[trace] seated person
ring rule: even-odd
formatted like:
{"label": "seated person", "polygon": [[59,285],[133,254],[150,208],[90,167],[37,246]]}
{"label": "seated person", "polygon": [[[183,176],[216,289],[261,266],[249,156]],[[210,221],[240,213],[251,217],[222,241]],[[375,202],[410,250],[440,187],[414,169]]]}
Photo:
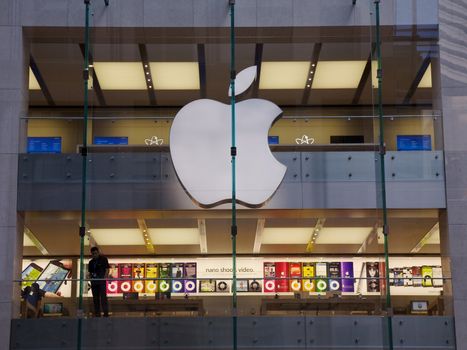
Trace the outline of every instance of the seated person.
{"label": "seated person", "polygon": [[43,297],[59,297],[59,295],[41,290],[38,283],[34,282],[30,287],[28,286],[22,291],[21,295],[25,303],[25,307],[24,314],[26,318],[36,318],[40,317],[41,313],[42,305],[42,301]]}
{"label": "seated person", "polygon": [[23,292],[22,296],[25,301],[26,305],[26,318],[38,318],[40,315],[42,298],[47,294],[40,289],[38,283],[33,283],[30,287],[26,287]]}

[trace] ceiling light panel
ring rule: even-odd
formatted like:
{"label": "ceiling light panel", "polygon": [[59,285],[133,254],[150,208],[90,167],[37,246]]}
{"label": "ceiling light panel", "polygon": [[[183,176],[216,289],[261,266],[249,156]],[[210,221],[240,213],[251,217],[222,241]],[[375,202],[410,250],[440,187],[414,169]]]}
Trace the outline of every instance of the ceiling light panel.
{"label": "ceiling light panel", "polygon": [[316,68],[312,89],[353,89],[357,88],[366,64],[366,61],[318,61]]}
{"label": "ceiling light panel", "polygon": [[431,63],[430,63],[425,72],[418,86],[418,88],[431,88],[432,86],[432,76],[431,67]]}
{"label": "ceiling light panel", "polygon": [[262,235],[262,244],[307,244],[313,232],[313,227],[286,227],[280,228],[264,228]]}
{"label": "ceiling light panel", "polygon": [[310,61],[282,61],[280,62],[262,62],[259,87],[261,89],[301,89],[305,88],[310,66]]}
{"label": "ceiling light panel", "polygon": [[154,82],[154,89],[159,90],[197,90],[200,88],[199,69],[198,62],[150,62],[151,75],[152,75]]}
{"label": "ceiling light panel", "polygon": [[316,244],[362,244],[366,239],[373,229],[372,227],[324,227],[320,232],[315,243]]}
{"label": "ceiling light panel", "polygon": [[41,89],[39,84],[31,68],[29,68],[29,90],[39,90]]}
{"label": "ceiling light panel", "polygon": [[126,229],[91,229],[91,234],[94,239],[99,246],[122,246],[127,245],[131,246],[140,245],[145,245],[145,243],[139,228],[130,228]]}
{"label": "ceiling light panel", "polygon": [[149,228],[148,230],[151,237],[152,241],[156,246],[159,245],[200,245],[200,236],[198,228]]}
{"label": "ceiling light panel", "polygon": [[144,71],[141,62],[93,62],[94,69],[98,78],[100,86],[102,90],[146,90],[147,88]]}

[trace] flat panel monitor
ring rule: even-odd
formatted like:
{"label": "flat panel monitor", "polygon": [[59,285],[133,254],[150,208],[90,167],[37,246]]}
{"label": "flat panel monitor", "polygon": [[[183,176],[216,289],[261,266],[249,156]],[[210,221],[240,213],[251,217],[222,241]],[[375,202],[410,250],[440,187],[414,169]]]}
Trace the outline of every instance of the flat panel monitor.
{"label": "flat panel monitor", "polygon": [[128,137],[124,136],[120,137],[121,136],[114,137],[116,136],[109,137],[99,136],[95,136],[93,142],[94,145],[128,145]]}
{"label": "flat panel monitor", "polygon": [[62,141],[61,137],[27,137],[27,153],[61,153]]}
{"label": "flat panel monitor", "polygon": [[38,265],[34,263],[30,263],[22,272],[22,288],[29,286],[30,286],[35,282],[42,272],[43,268]]}
{"label": "flat panel monitor", "polygon": [[432,149],[431,139],[431,135],[397,135],[397,151],[431,151]]}
{"label": "flat panel monitor", "polygon": [[415,301],[411,301],[411,313],[427,314],[428,312],[428,301],[424,300],[413,300]]}
{"label": "flat panel monitor", "polygon": [[335,136],[330,136],[330,143],[333,144],[349,144],[364,143],[364,136],[362,135],[333,135]]}
{"label": "flat panel monitor", "polygon": [[70,270],[66,268],[59,262],[55,261],[51,261],[47,266],[42,272],[38,279],[39,288],[46,292],[57,293],[60,287],[65,280]]}
{"label": "flat panel monitor", "polygon": [[268,144],[271,145],[278,145],[279,143],[279,136],[268,136]]}
{"label": "flat panel monitor", "polygon": [[53,314],[59,315],[63,314],[63,308],[64,310],[63,303],[44,303],[43,310],[44,315],[55,315]]}

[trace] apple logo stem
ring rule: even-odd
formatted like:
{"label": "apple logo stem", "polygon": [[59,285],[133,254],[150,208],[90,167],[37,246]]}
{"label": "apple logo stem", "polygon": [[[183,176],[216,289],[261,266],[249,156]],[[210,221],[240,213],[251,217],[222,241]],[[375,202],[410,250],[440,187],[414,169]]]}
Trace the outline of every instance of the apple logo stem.
{"label": "apple logo stem", "polygon": [[[182,185],[190,197],[201,207],[209,208],[232,201],[231,184],[231,163],[230,146],[231,125],[230,120],[231,106],[214,100],[200,99],[187,104],[177,114],[170,129],[170,153],[176,173]],[[237,153],[236,160],[237,172],[236,176],[237,188],[236,202],[248,207],[259,207],[265,204],[273,195],[284,178],[286,167],[273,156],[268,145],[268,132],[273,123],[282,115],[282,110],[272,102],[261,99],[248,99],[235,104],[236,115]],[[235,79],[236,96],[247,90],[256,78],[256,65],[239,72]],[[199,134],[197,138],[192,137]]]}

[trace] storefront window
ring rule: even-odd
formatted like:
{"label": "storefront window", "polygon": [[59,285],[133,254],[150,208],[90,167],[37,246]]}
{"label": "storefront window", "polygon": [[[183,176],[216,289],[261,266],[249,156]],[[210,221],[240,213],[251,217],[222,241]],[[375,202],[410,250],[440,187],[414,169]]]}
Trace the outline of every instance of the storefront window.
{"label": "storefront window", "polygon": [[[439,222],[445,207],[442,128],[436,86],[439,80],[437,34],[415,26],[409,34],[397,27],[381,27],[382,101],[378,100],[378,44],[374,2],[368,1],[369,26],[350,29],[333,27],[236,28],[235,63],[236,74],[252,66],[256,76],[248,90],[237,96],[237,132],[251,134],[238,136],[237,275],[234,281],[232,273],[231,213],[229,201],[230,177],[219,180],[212,174],[230,175],[230,28],[188,30],[177,28],[114,31],[94,27],[91,18],[89,43],[83,43],[82,33],[64,42],[39,35],[30,45],[31,58],[29,108],[26,116],[27,130],[19,165],[19,211],[24,217],[25,230],[21,278],[23,290],[36,282],[45,294],[34,312],[25,299],[20,317],[67,317],[85,320],[96,316],[96,282],[88,277],[91,248],[96,246],[109,263],[100,292],[108,295],[109,317],[223,317],[225,330],[231,331],[232,316],[330,317],[351,316],[379,316],[380,321],[394,315],[449,315],[444,307],[443,290],[451,281],[441,260],[440,243],[444,239]],[[83,117],[83,60],[89,47],[89,77],[87,129]],[[255,149],[242,147],[242,143],[271,150],[271,167],[262,159],[246,159]],[[276,189],[268,187],[276,167],[285,170]],[[85,185],[83,198],[83,130],[87,132]],[[233,312],[232,302],[233,282],[237,293],[237,311]],[[384,147],[380,147],[380,121],[384,122]],[[80,245],[80,225],[84,236],[84,251]],[[80,309],[80,281],[83,277],[82,304]],[[262,117],[269,130],[259,130]],[[266,196],[259,204],[247,200]],[[387,252],[384,247],[384,233],[388,234]],[[220,164],[227,170],[222,173],[213,164]],[[386,332],[386,324],[381,321],[381,333]],[[382,152],[386,164],[380,168]],[[210,150],[208,157],[199,150]],[[240,320],[239,337],[244,329]],[[86,338],[85,325],[80,334]],[[99,307],[105,317],[105,305]]]}

